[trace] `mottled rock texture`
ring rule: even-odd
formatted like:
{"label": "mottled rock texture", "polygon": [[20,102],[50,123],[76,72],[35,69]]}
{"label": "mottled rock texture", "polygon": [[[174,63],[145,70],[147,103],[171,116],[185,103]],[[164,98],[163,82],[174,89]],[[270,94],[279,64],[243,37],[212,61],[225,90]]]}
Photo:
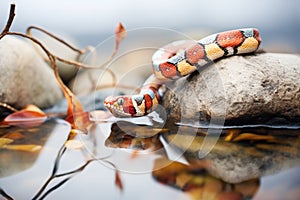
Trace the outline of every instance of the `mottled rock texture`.
{"label": "mottled rock texture", "polygon": [[169,119],[179,122],[183,119],[194,121],[199,119],[206,122],[212,119],[220,119],[225,121],[225,124],[235,125],[252,124],[274,124],[299,123],[300,119],[300,56],[289,54],[261,53],[242,56],[234,56],[218,60],[213,64],[205,67],[198,72],[193,74],[186,79],[180,80],[175,83],[173,88],[168,90],[165,95],[163,101],[163,105],[168,113]]}

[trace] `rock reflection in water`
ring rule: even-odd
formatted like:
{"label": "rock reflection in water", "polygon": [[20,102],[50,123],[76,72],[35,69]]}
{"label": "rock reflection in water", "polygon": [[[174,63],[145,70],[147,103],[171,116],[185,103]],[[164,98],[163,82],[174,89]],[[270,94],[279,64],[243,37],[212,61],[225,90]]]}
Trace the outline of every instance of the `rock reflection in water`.
{"label": "rock reflection in water", "polygon": [[[249,199],[253,197],[257,191],[259,187],[259,179],[254,179],[246,181],[241,183],[233,184],[227,183],[210,175],[205,169],[206,163],[202,163],[202,167],[194,165],[186,165],[175,161],[170,163],[167,167],[161,168],[158,170],[153,171],[152,175],[155,179],[161,183],[177,188],[185,192],[189,193],[192,199],[219,199],[228,200]],[[155,160],[155,168],[159,168],[159,165],[165,165],[164,162],[170,162],[164,158]]]}
{"label": "rock reflection in water", "polygon": [[[177,160],[169,160],[167,153],[163,155],[155,161],[152,175],[159,182],[179,189],[190,194],[193,199],[258,199],[272,197],[271,193],[268,192],[272,186],[277,187],[280,183],[276,182],[268,185],[268,190],[264,190],[267,185],[263,184],[263,190],[260,189],[260,180],[266,180],[265,176],[278,181],[278,173],[300,165],[300,130],[275,129],[267,128],[224,129],[220,138],[209,154],[203,159],[199,159],[199,151],[206,136],[207,130],[203,129],[198,129],[195,131],[193,127],[181,127],[181,131],[178,131],[178,127],[173,126],[169,129],[165,129],[157,134],[147,137],[151,132],[151,127],[141,126],[137,127],[127,122],[121,122],[122,129],[117,124],[113,124],[111,130],[112,131],[106,142],[110,147],[119,148],[131,148],[143,150],[152,146],[160,147],[159,134],[168,144],[168,148],[179,149],[188,163],[188,165],[177,162]],[[293,181],[285,178],[281,180],[288,184],[294,184]],[[295,194],[300,190],[296,183],[293,192]],[[297,199],[295,195],[291,195],[291,199]],[[280,193],[289,192],[289,189]],[[257,197],[257,191],[260,191]]]}
{"label": "rock reflection in water", "polygon": [[[167,126],[167,127],[139,125],[124,121],[118,121],[112,124],[110,123],[94,124],[88,135],[78,134],[68,138],[69,126],[58,126],[52,121],[49,121],[37,128],[25,129],[10,128],[1,130],[2,145],[1,151],[1,176],[7,176],[0,178],[0,196],[4,198],[6,194],[17,199],[31,199],[34,195],[38,199],[46,197],[51,199],[64,199],[68,197],[87,197],[109,199],[119,197],[116,193],[117,188],[114,184],[115,166],[120,170],[120,176],[125,188],[122,194],[122,199],[140,199],[147,198],[164,199],[168,198],[191,199],[287,199],[297,199],[300,193],[300,186],[299,181],[300,175],[299,154],[300,130],[287,130],[260,128],[250,129],[233,129],[223,130],[222,134],[217,143],[209,154],[203,159],[199,159],[199,151],[207,133],[206,129],[195,129],[191,127],[181,127],[179,132],[177,126]],[[169,149],[180,155],[185,159],[172,159]],[[13,158],[8,152],[15,152],[18,157]],[[22,190],[14,186],[17,181]],[[18,174],[26,167],[30,169]],[[161,184],[169,186],[169,190]],[[50,131],[52,136],[48,139]]]}
{"label": "rock reflection in water", "polygon": [[162,148],[162,144],[159,140],[159,135],[158,133],[166,132],[168,130],[166,129],[157,129],[149,126],[141,125],[137,125],[129,122],[123,121],[119,121],[113,124],[112,123],[110,136],[106,139],[105,144],[106,146],[116,148],[122,148],[142,150],[150,149],[154,150],[157,149]]}
{"label": "rock reflection in water", "polygon": [[[218,140],[209,154],[204,159],[210,162],[210,166],[207,170],[214,176],[231,183],[238,183],[247,180],[271,174],[299,165],[300,161],[300,130],[283,130],[260,128],[252,129],[230,130],[224,130],[223,134]],[[205,137],[205,130],[199,130],[196,136],[187,135],[183,132],[178,132],[175,134],[164,134],[164,138],[171,143],[173,147],[177,148],[183,151],[186,159],[191,163],[197,162],[200,160],[198,155]]]}

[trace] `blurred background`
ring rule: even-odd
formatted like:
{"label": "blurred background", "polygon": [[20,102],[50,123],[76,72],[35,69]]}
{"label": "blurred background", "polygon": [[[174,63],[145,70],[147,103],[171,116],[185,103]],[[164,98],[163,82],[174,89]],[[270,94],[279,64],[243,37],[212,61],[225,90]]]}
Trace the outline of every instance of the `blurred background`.
{"label": "blurred background", "polygon": [[[35,25],[52,32],[67,36],[67,41],[73,41],[81,47],[89,45],[96,46],[102,43],[100,50],[110,53],[113,49],[114,41],[113,37],[115,28],[118,22],[122,22],[128,32],[128,37],[120,46],[136,49],[148,42],[146,46],[160,47],[176,38],[181,39],[188,37],[199,39],[208,34],[232,29],[248,27],[255,27],[259,29],[263,39],[262,48],[269,52],[300,53],[300,0],[253,0],[249,1],[237,0],[150,0],[146,1],[134,0],[13,0],[16,5],[16,16],[11,30],[25,33],[27,26]],[[120,197],[113,186],[113,174],[103,167],[98,171],[99,165],[92,165],[76,181],[72,182],[62,190],[54,195],[54,199],[68,199],[72,193],[76,198],[84,198],[104,196],[105,198]],[[28,171],[23,175],[1,180],[7,191],[23,197],[25,188],[27,196],[35,191],[48,175],[49,161],[54,158],[53,149],[59,148],[57,138],[64,138],[54,136],[46,150],[33,170],[46,170],[32,175],[32,171]],[[128,52],[126,58],[119,57],[114,63],[115,66],[128,66],[118,69],[120,84],[125,83],[136,87],[140,86],[151,72],[151,68],[147,67],[148,75],[145,75],[145,64],[150,63],[151,56],[144,60],[145,55],[151,55],[156,49],[146,48],[141,50]],[[162,199],[178,197],[181,193],[155,184],[146,173],[144,177],[123,173],[122,177],[125,182],[126,191],[122,199],[136,199],[136,194],[141,197],[152,199],[160,194]],[[298,183],[295,187],[295,193],[289,193],[291,185],[298,182],[299,167],[292,172],[273,177],[269,176],[262,179],[259,199],[264,193],[274,195],[299,194]],[[94,71],[80,74],[74,78],[77,71],[67,72],[70,76],[64,76],[64,81],[69,83],[76,95],[90,93],[94,88],[90,80],[96,80],[99,85],[106,81],[110,82],[111,76],[100,75]],[[4,27],[8,16],[11,0],[0,0],[0,30]],[[108,93],[101,93],[101,95],[90,95],[92,101],[83,104],[94,106],[96,97],[102,106],[102,97],[106,97]],[[65,167],[80,161],[75,152]],[[54,112],[65,112],[65,103],[54,108]],[[23,190],[15,187],[15,181],[24,186]],[[123,165],[132,164],[132,159],[124,163]],[[142,44],[136,41],[138,37],[143,40]],[[292,148],[291,155],[297,155]],[[141,75],[133,75],[133,71]],[[61,136],[60,128],[57,132]],[[45,172],[47,176],[40,176]],[[105,126],[107,131],[111,130]]]}
{"label": "blurred background", "polygon": [[[127,30],[146,27],[158,27],[172,29],[189,35],[190,34],[194,37],[197,32],[211,33],[231,29],[246,27],[257,27],[260,31],[263,38],[263,47],[266,51],[300,53],[300,41],[299,37],[300,27],[300,1],[296,0],[291,0],[287,1],[281,0],[254,0],[250,1],[232,0],[228,1],[216,0],[203,1],[197,0],[187,0],[183,1],[177,0],[168,1],[154,0],[149,1],[133,0],[124,0],[120,1],[110,0],[45,0],[40,1],[32,0],[14,0],[13,2],[17,5],[16,16],[12,30],[24,32],[29,25],[36,25],[42,27],[49,31],[58,32],[68,35],[77,40],[81,46],[92,45],[94,46],[109,37],[113,35],[115,27],[118,22],[122,22]],[[3,27],[8,15],[10,0],[1,0],[0,7],[0,27]]]}

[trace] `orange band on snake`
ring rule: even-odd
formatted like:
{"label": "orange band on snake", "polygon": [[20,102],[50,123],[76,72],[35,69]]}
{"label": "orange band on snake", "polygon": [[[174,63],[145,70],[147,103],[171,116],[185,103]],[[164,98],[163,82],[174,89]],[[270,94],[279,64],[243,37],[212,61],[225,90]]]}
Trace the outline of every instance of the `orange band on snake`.
{"label": "orange band on snake", "polygon": [[219,33],[208,36],[196,42],[194,41],[177,41],[169,44],[156,51],[152,57],[153,65],[153,75],[148,78],[139,94],[135,95],[120,96],[114,97],[110,96],[105,99],[104,104],[109,111],[116,117],[135,117],[147,115],[154,110],[161,100],[162,96],[159,92],[161,85],[167,82],[183,77],[212,62],[217,59],[228,56],[255,52],[258,48],[261,42],[258,29],[252,28],[233,30]]}

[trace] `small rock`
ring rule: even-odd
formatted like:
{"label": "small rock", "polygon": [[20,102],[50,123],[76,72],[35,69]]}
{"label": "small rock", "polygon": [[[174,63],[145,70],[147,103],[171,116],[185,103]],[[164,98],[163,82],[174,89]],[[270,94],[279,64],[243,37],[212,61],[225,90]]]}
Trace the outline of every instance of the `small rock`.
{"label": "small rock", "polygon": [[33,104],[41,108],[45,108],[54,104],[63,97],[62,93],[52,70],[29,44],[17,38],[10,36],[6,36],[0,40],[0,68],[1,72],[0,77],[0,81],[1,85],[0,90],[0,102],[7,103],[17,108],[21,108],[28,104]]}
{"label": "small rock", "polygon": [[213,119],[218,119],[228,125],[261,124],[291,124],[299,123],[300,119],[300,57],[296,55],[286,54],[264,53],[259,53],[254,55],[240,56],[234,56],[222,59],[209,66],[205,67],[200,73],[195,73],[186,79],[179,80],[174,85],[173,89],[167,91],[163,99],[163,105],[166,109],[170,119],[176,122],[181,122],[183,118],[192,121],[202,121],[207,122]]}

